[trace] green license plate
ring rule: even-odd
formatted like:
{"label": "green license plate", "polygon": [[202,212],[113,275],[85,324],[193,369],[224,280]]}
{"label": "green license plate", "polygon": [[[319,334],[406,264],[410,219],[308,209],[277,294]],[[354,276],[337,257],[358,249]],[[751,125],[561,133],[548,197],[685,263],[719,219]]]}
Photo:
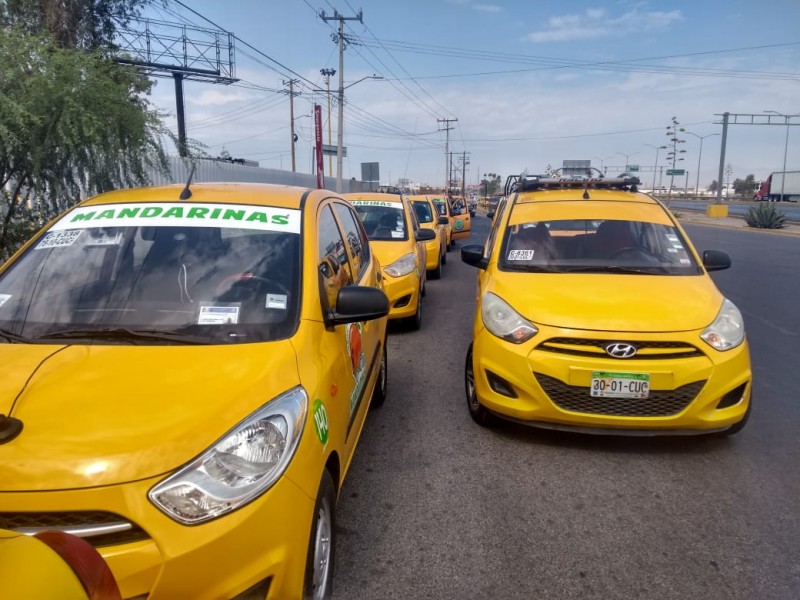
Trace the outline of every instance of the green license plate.
{"label": "green license plate", "polygon": [[595,371],[592,375],[590,393],[591,397],[632,398],[643,399],[648,398],[650,386],[650,375],[646,373],[603,372]]}

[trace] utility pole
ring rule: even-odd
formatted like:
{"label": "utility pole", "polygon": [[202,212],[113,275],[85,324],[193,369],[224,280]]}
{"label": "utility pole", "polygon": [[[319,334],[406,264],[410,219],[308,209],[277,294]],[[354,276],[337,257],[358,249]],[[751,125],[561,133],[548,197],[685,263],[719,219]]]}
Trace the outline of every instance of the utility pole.
{"label": "utility pole", "polygon": [[[331,108],[330,85],[330,77],[336,74],[336,70],[324,68],[320,70],[321,74],[326,77],[327,98],[328,106],[328,144],[330,147],[332,137],[331,128],[332,130],[331,115]],[[329,169],[329,176],[333,177],[332,156],[328,155]]]}
{"label": "utility pole", "polygon": [[363,23],[363,11],[360,10],[355,17],[345,17],[335,10],[333,16],[327,16],[324,10],[320,12],[320,16],[324,21],[339,20],[339,33],[332,36],[334,42],[338,42],[339,48],[339,79],[338,102],[338,121],[337,144],[337,176],[336,189],[337,193],[342,193],[343,139],[343,117],[344,95],[344,53],[346,38],[344,32],[344,22],[350,20],[355,20]]}
{"label": "utility pole", "polygon": [[296,139],[294,123],[293,98],[300,93],[294,91],[294,85],[300,82],[296,79],[291,79],[287,81],[283,81],[283,85],[288,85],[289,89],[288,93],[290,102],[290,124],[291,146],[291,151],[292,171],[295,172],[296,168],[295,147]]}
{"label": "utility pole", "polygon": [[466,202],[466,166],[470,164],[467,160],[467,152],[463,151],[462,154],[462,197],[464,197]]}
{"label": "utility pole", "polygon": [[445,173],[447,178],[444,191],[445,195],[449,191],[451,176],[451,162],[449,150],[449,131],[453,129],[450,125],[450,123],[459,121],[456,119],[448,119],[437,119],[437,123],[444,123],[444,127],[440,131],[446,131],[445,159],[446,163]]}

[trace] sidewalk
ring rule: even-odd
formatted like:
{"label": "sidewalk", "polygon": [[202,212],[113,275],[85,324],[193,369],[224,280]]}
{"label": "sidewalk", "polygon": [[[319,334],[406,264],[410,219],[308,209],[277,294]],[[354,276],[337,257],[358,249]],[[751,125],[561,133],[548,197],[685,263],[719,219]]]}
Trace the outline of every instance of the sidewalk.
{"label": "sidewalk", "polygon": [[782,235],[800,236],[800,224],[794,223],[787,223],[782,229],[766,229],[749,227],[743,217],[736,216],[720,217],[709,217],[703,212],[681,209],[675,209],[673,212],[681,223],[688,223],[729,228],[740,229],[759,232],[764,232]]}

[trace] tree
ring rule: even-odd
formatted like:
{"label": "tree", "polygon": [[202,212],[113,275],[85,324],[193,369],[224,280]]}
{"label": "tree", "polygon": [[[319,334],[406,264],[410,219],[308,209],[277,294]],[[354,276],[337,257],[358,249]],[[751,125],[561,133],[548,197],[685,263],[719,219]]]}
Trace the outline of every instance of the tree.
{"label": "tree", "polygon": [[58,0],[0,0],[0,20],[5,28],[16,26],[31,34],[49,34],[59,47],[92,50],[110,49],[114,47],[114,37],[118,27],[126,25],[140,14],[140,10],[149,0]]}
{"label": "tree", "polygon": [[716,193],[718,188],[718,182],[714,179],[708,187],[708,191],[711,193]]}
{"label": "tree", "polygon": [[481,182],[481,188],[485,193],[486,197],[498,194],[501,188],[501,176],[495,173],[484,174],[484,178]]}
{"label": "tree", "polygon": [[[28,34],[17,28],[0,30],[0,197],[2,221],[0,232],[0,261],[42,224],[85,196],[116,188],[146,184],[149,167],[167,168],[163,140],[174,137],[161,125],[161,116],[144,97],[153,84],[132,68],[118,65],[96,52],[58,48],[48,37]],[[25,223],[25,215],[34,221]]]}
{"label": "tree", "polygon": [[734,180],[733,187],[735,195],[739,196],[743,196],[748,198],[752,198],[758,186],[756,184],[755,179],[753,174],[748,174],[744,180],[738,178]]}

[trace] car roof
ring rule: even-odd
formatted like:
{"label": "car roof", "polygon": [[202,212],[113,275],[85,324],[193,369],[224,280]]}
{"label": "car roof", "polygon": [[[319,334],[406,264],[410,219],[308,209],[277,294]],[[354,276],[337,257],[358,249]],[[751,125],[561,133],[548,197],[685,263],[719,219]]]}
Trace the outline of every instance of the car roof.
{"label": "car roof", "polygon": [[285,208],[299,209],[305,197],[310,195],[327,197],[335,194],[325,190],[318,190],[295,186],[271,184],[245,183],[192,183],[189,187],[192,196],[184,200],[179,197],[187,185],[183,184],[125,189],[104,193],[84,201],[81,206],[135,202],[176,202],[193,203],[204,202],[263,205]]}

